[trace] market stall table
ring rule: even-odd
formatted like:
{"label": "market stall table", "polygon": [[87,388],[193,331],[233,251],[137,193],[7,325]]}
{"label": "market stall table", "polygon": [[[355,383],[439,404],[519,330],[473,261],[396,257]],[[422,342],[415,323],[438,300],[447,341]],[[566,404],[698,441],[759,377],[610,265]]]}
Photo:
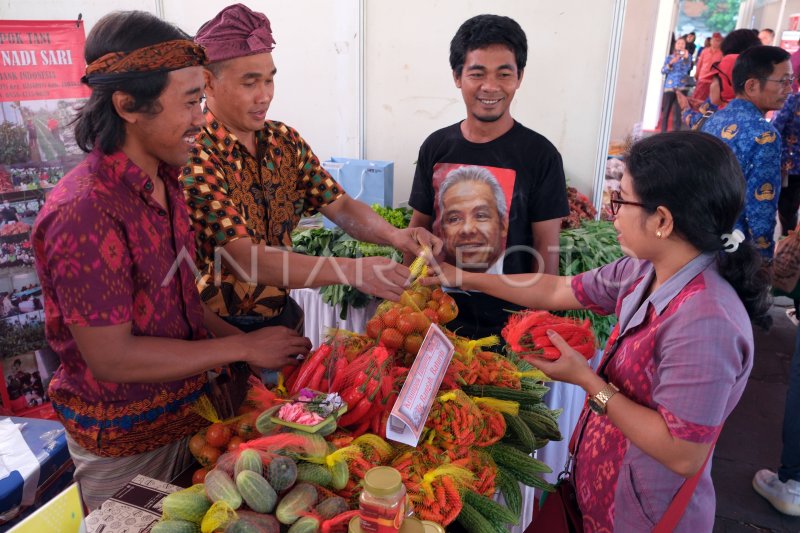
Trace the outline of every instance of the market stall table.
{"label": "market stall table", "polygon": [[[365,308],[349,309],[346,321],[339,318],[340,308],[331,306],[323,302],[318,289],[292,289],[291,294],[305,312],[305,334],[311,341],[314,347],[320,346],[327,328],[335,327],[361,333],[365,331],[366,323],[376,310],[379,301],[374,300]],[[548,482],[555,483],[566,462],[568,455],[568,442],[584,403],[585,394],[580,387],[560,382],[547,383],[551,390],[544,399],[551,409],[564,408],[559,420],[559,427],[564,439],[560,441],[551,442],[537,452],[536,457],[550,466],[554,472],[543,476]],[[521,533],[531,521],[535,491],[529,487],[523,486],[523,507],[521,524],[511,529],[512,533]]]}

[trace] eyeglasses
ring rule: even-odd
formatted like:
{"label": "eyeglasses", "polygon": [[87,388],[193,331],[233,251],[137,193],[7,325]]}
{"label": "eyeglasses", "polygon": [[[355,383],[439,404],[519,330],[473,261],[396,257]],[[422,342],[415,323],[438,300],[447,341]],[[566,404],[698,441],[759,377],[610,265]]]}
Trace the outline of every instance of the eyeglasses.
{"label": "eyeglasses", "polygon": [[610,195],[609,208],[612,215],[617,215],[618,212],[621,205],[631,205],[646,208],[648,207],[644,204],[639,202],[627,201],[621,199],[621,195],[619,191],[612,191]]}
{"label": "eyeglasses", "polygon": [[791,77],[786,77],[779,79],[774,79],[763,77],[757,79],[765,81],[770,81],[778,83],[786,87],[791,86],[797,78],[795,75]]}

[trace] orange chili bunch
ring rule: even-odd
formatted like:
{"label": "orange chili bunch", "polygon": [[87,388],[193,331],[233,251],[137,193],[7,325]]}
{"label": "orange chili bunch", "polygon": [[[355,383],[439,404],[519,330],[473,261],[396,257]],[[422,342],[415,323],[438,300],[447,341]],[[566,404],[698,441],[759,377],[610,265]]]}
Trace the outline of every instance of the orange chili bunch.
{"label": "orange chili bunch", "polygon": [[440,388],[443,390],[457,389],[464,385],[469,385],[474,383],[477,375],[472,368],[460,360],[454,357],[452,358],[444,376]]}
{"label": "orange chili bunch", "polygon": [[466,460],[460,464],[476,475],[473,487],[475,491],[489,498],[493,498],[495,491],[495,481],[497,473],[497,466],[495,462],[489,454],[475,448],[470,448]]}
{"label": "orange chili bunch", "polygon": [[493,385],[517,390],[521,389],[521,384],[517,367],[510,361],[501,355],[491,352],[483,351],[477,353],[475,359],[478,363],[477,368],[475,384],[482,385]]}
{"label": "orange chili bunch", "polygon": [[536,355],[552,360],[558,359],[561,355],[560,351],[553,345],[546,331],[551,330],[560,334],[569,345],[588,360],[595,354],[595,339],[588,319],[582,322],[568,318],[555,316],[548,312],[528,310],[512,315],[502,332],[509,349],[522,357]]}
{"label": "orange chili bunch", "polygon": [[483,426],[483,418],[479,409],[462,390],[453,390],[439,394],[434,402],[425,426],[432,429],[436,432],[432,441],[444,448],[448,449],[458,446],[469,446],[474,443]]}
{"label": "orange chili bunch", "polygon": [[456,465],[446,464],[425,471],[421,476],[419,471],[405,484],[415,511],[421,519],[433,521],[446,526],[456,519],[462,508],[462,501],[460,495],[460,490],[472,486],[474,479],[473,474],[464,468]]}
{"label": "orange chili bunch", "polygon": [[434,481],[431,485],[433,492],[430,496],[421,489],[418,483],[411,482],[407,484],[407,490],[415,511],[422,520],[429,520],[445,526],[453,522],[461,511],[463,505],[459,492],[451,478],[443,477]]}
{"label": "orange chili bunch", "polygon": [[483,426],[475,441],[475,446],[485,447],[500,441],[505,435],[507,426],[505,419],[502,413],[485,405],[478,404],[478,408],[483,418]]}

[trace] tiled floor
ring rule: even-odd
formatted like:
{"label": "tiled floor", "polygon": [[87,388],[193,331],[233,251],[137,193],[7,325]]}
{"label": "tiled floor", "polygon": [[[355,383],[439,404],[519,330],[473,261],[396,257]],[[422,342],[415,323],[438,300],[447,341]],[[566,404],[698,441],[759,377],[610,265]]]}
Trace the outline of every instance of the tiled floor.
{"label": "tiled floor", "polygon": [[753,474],[761,468],[777,469],[781,451],[781,430],[789,368],[797,329],[786,316],[785,310],[792,305],[790,299],[778,298],[772,309],[774,324],[768,333],[758,329],[755,330],[756,358],[747,388],[739,404],[729,419],[720,437],[714,457],[712,473],[717,497],[717,516],[714,533],[748,533],[769,531],[784,532],[800,532],[800,518],[793,518],[780,514],[765,500],[754,492],[751,485]]}

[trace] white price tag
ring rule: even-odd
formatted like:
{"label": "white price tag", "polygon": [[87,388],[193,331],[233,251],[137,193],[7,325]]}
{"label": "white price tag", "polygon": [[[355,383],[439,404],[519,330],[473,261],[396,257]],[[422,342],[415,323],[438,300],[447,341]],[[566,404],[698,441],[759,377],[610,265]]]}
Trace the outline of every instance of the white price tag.
{"label": "white price tag", "polygon": [[431,324],[387,422],[386,432],[387,438],[399,442],[412,446],[417,445],[432,405],[451,360],[455,347],[436,324]]}

